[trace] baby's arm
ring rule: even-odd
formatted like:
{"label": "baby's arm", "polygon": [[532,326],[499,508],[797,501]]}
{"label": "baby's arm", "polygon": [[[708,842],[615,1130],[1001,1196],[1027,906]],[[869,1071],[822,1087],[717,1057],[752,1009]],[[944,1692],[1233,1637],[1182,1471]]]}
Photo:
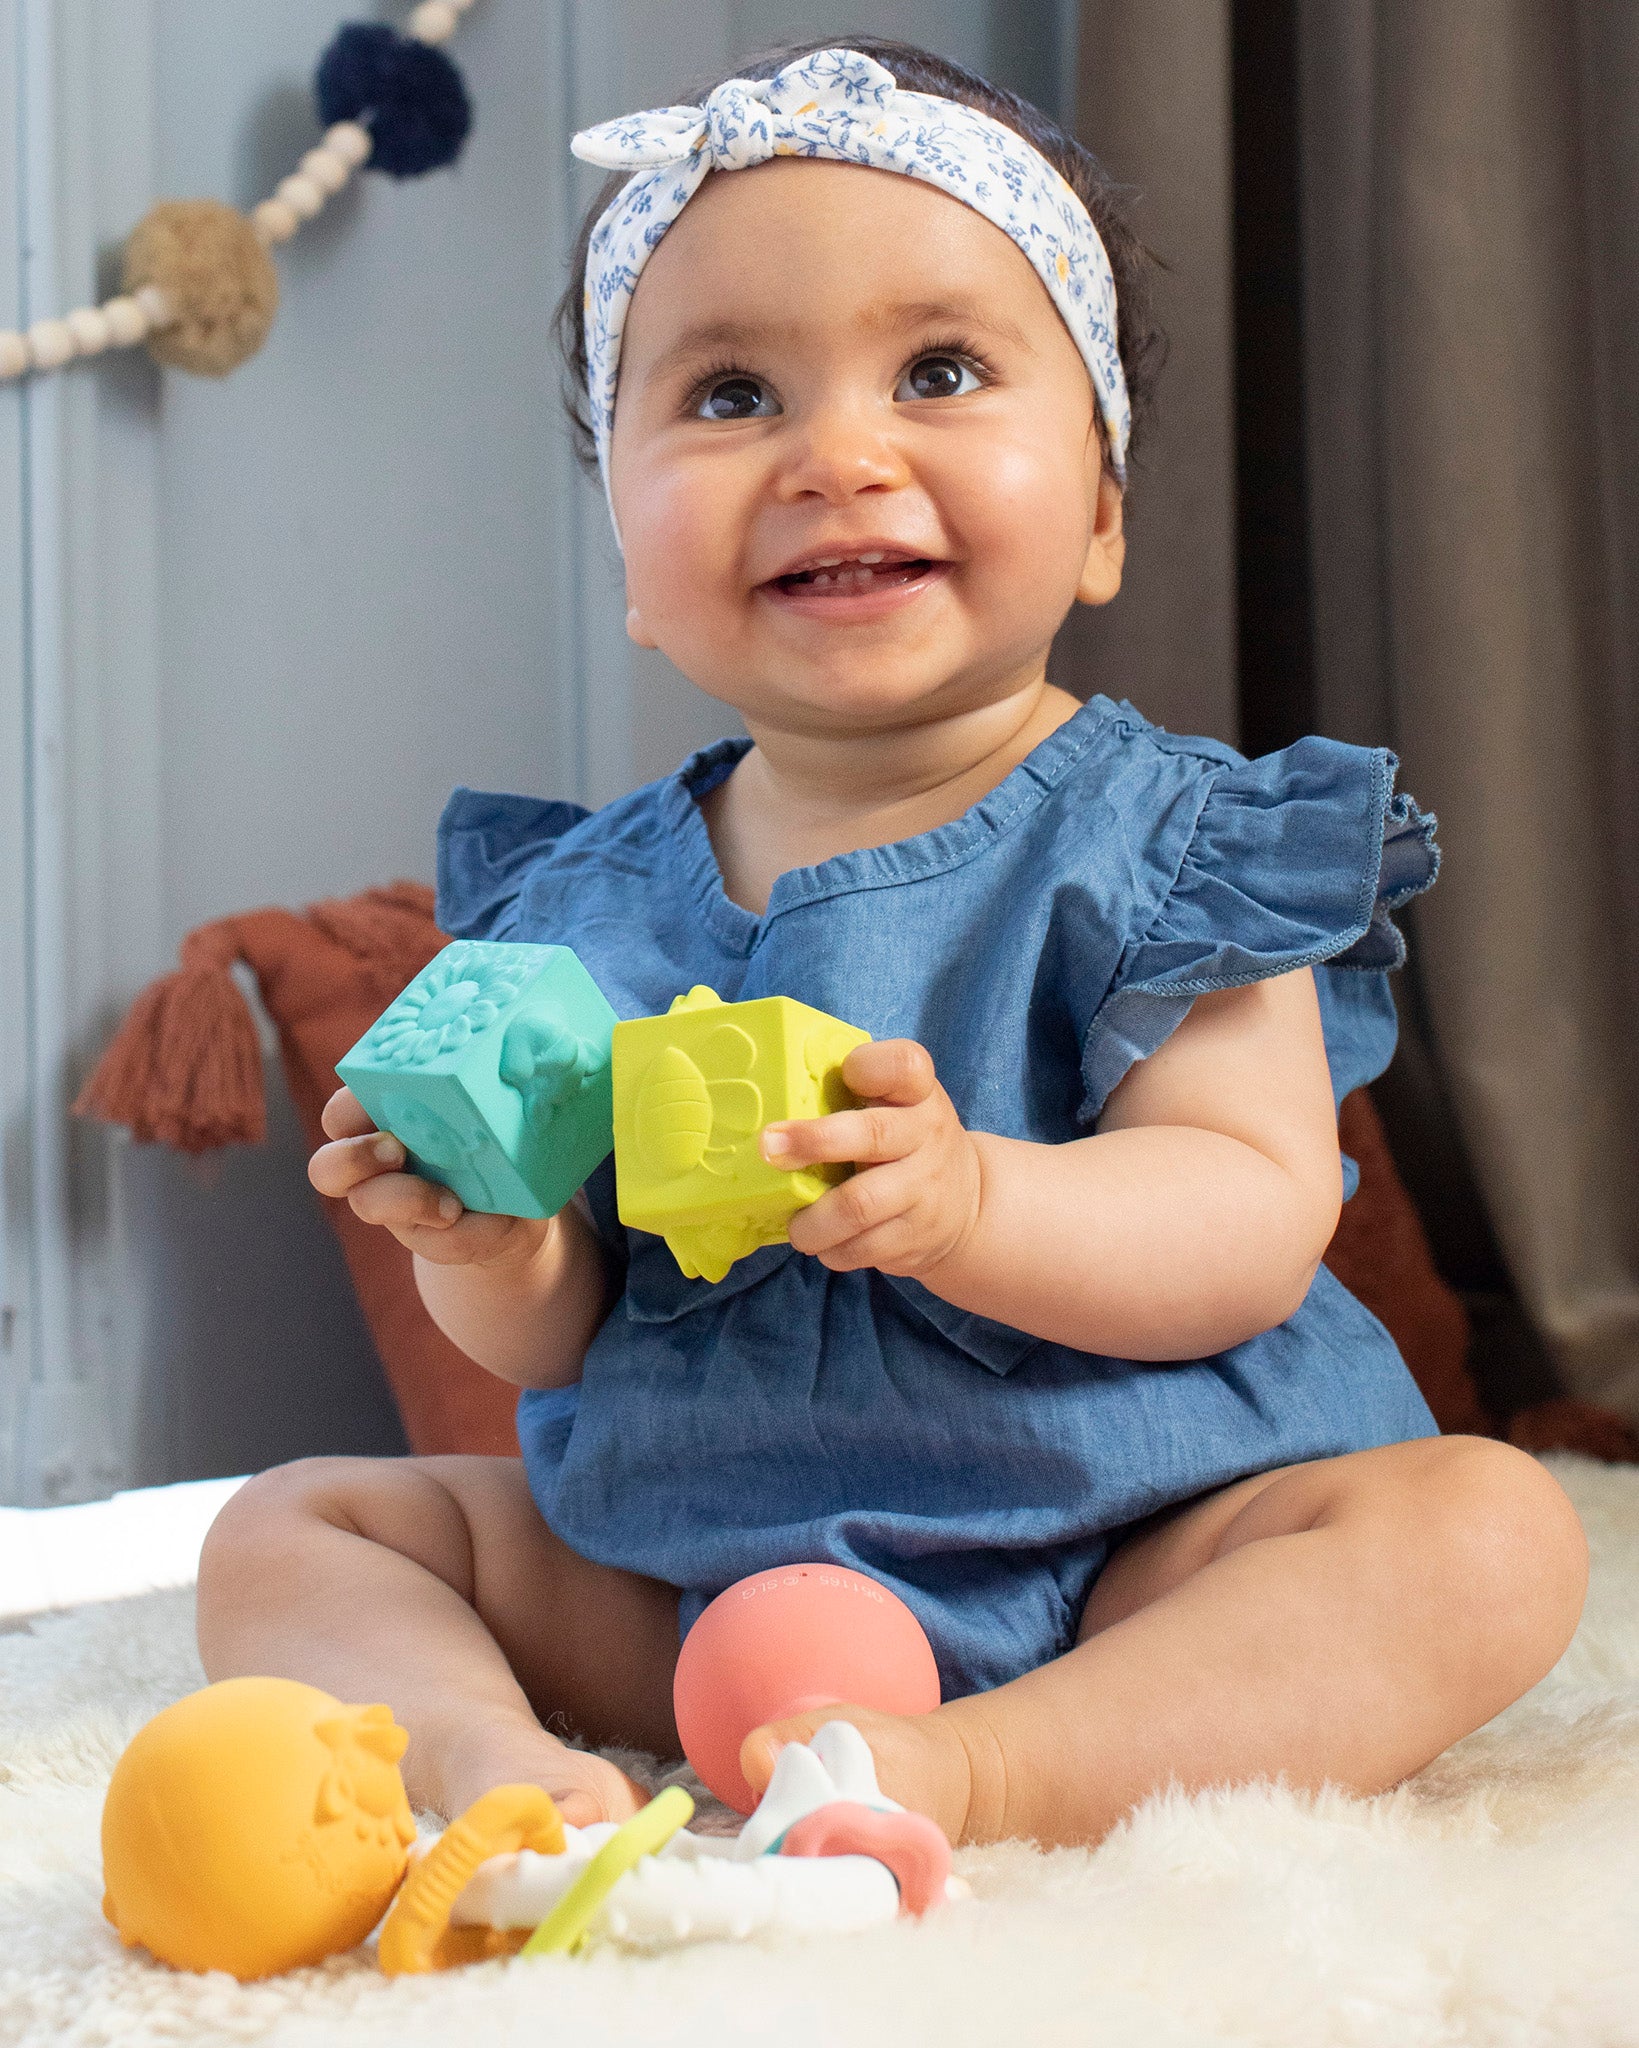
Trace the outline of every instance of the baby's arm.
{"label": "baby's arm", "polygon": [[1172,1037],[1115,1088],[1091,1138],[1046,1146],[963,1129],[922,1048],[907,1041],[881,1041],[850,1054],[843,1077],[871,1106],[810,1122],[769,1127],[764,1154],[783,1166],[821,1158],[863,1161],[861,1170],[791,1221],[791,1242],[839,1271],[867,1265],[916,1278],[953,1304],[1080,1350],[1155,1362],[1212,1355],[1292,1315],[1308,1290],[1338,1218],[1342,1181],[1333,1098],[1312,975],[1307,970],[1199,998]]}
{"label": "baby's arm", "polygon": [[593,1229],[572,1205],[547,1221],[467,1212],[453,1193],[405,1170],[406,1154],[398,1140],[377,1131],[351,1091],[343,1088],[327,1102],[322,1123],[330,1140],[310,1160],[309,1177],[322,1194],[346,1199],[361,1220],[386,1227],[413,1252],[417,1286],[432,1318],[457,1347],[494,1374],[522,1387],[543,1388],[578,1380],[584,1353],[608,1311],[613,1292],[603,1252]]}

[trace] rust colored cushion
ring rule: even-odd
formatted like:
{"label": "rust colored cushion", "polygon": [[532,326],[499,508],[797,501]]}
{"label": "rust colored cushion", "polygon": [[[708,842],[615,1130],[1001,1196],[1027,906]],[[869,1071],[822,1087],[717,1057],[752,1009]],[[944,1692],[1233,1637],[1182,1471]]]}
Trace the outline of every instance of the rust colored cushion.
{"label": "rust colored cushion", "polygon": [[1482,1406],[1468,1368],[1469,1320],[1462,1300],[1437,1273],[1423,1228],[1391,1157],[1383,1127],[1367,1090],[1358,1088],[1343,1100],[1339,1121],[1340,1143],[1360,1167],[1360,1184],[1354,1197],[1345,1204],[1324,1263],[1390,1330],[1442,1432],[1490,1434],[1495,1425]]}
{"label": "rust colored cushion", "polygon": [[[324,1141],[319,1115],[338,1084],[334,1065],[446,940],[433,921],[431,890],[402,882],[354,900],[320,903],[276,931],[254,925],[245,950],[279,1037],[285,1076],[306,1138],[313,1149]],[[461,1451],[517,1455],[514,1414],[518,1390],[466,1358],[430,1320],[414,1284],[411,1253],[386,1231],[359,1221],[345,1201],[321,1198],[336,1233],[413,1450],[421,1454]]]}

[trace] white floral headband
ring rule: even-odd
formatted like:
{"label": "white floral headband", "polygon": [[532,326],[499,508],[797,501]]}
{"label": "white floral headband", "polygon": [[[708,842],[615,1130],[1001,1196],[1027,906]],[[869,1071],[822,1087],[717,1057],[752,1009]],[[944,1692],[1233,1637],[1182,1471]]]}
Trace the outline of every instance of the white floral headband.
{"label": "white floral headband", "polygon": [[747,168],[783,155],[829,159],[916,176],[967,204],[1004,231],[1028,258],[1060,313],[1086,364],[1105,429],[1111,468],[1122,479],[1132,416],[1117,344],[1117,296],[1108,256],[1086,207],[1056,169],[1018,133],[971,107],[945,98],[898,89],[893,74],[862,52],[828,47],[786,66],[768,80],[730,80],[712,91],[704,104],[643,111],[584,130],[571,140],[574,156],[597,166],[635,172],[601,216],[589,240],[583,317],[592,426],[605,487],[622,335],[629,305],[645,262],[711,171]]}

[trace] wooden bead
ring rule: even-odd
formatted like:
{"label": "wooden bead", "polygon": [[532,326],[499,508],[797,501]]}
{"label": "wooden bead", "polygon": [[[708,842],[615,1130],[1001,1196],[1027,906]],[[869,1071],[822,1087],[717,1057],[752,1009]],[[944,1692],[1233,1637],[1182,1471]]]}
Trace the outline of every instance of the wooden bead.
{"label": "wooden bead", "polygon": [[327,152],[339,158],[354,170],[365,163],[373,150],[373,138],[368,129],[355,121],[343,121],[332,125],[325,133],[321,146]]}
{"label": "wooden bead", "polygon": [[277,187],[274,196],[289,205],[302,220],[312,219],[323,208],[326,196],[323,190],[312,180],[298,173],[285,177]]}
{"label": "wooden bead", "polygon": [[458,25],[459,16],[456,9],[446,0],[422,0],[411,12],[405,25],[405,33],[411,38],[434,46],[448,39]]}
{"label": "wooden bead", "polygon": [[98,308],[82,308],[67,314],[66,320],[75,341],[77,352],[82,355],[92,355],[102,352],[111,344],[112,336],[107,316]]}
{"label": "wooden bead", "polygon": [[12,330],[0,330],[0,381],[12,379],[24,374],[31,365],[31,354],[27,343],[22,335]]}
{"label": "wooden bead", "polygon": [[101,310],[109,331],[110,346],[130,346],[142,341],[148,330],[147,316],[134,299],[127,296],[120,296],[106,302]]}
{"label": "wooden bead", "polygon": [[300,159],[298,173],[308,178],[329,196],[339,192],[351,176],[352,165],[325,147],[320,147],[309,151]]}
{"label": "wooden bead", "polygon": [[284,199],[272,198],[262,202],[253,209],[250,217],[253,228],[264,245],[281,244],[294,236],[300,225],[300,216]]}
{"label": "wooden bead", "polygon": [[171,300],[163,288],[151,283],[140,286],[132,295],[145,323],[144,334],[151,334],[172,324],[176,316]]}
{"label": "wooden bead", "polygon": [[32,324],[26,335],[32,363],[36,368],[48,370],[59,367],[73,358],[77,351],[74,336],[67,322],[61,319],[45,319]]}

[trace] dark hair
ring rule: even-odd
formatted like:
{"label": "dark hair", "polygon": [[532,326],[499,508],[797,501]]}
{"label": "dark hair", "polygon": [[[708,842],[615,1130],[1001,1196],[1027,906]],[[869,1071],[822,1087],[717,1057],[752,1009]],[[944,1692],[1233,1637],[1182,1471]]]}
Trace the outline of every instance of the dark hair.
{"label": "dark hair", "polygon": [[[1133,412],[1129,454],[1140,445],[1154,408],[1155,392],[1167,346],[1154,317],[1151,286],[1158,261],[1139,239],[1122,209],[1123,192],[1088,150],[1032,104],[958,64],[914,45],[885,37],[832,37],[804,41],[755,57],[724,76],[766,79],[791,61],[839,44],[863,53],[890,69],[901,87],[967,104],[1020,134],[1059,171],[1086,206],[1110,259],[1118,300],[1118,346]],[[628,175],[617,171],[605,182],[582,223],[570,258],[570,281],[555,311],[554,328],[566,372],[563,394],[577,460],[593,473],[598,465],[588,405],[588,370],[583,319],[585,277],[589,239],[597,221]],[[679,96],[697,104],[724,78]]]}

